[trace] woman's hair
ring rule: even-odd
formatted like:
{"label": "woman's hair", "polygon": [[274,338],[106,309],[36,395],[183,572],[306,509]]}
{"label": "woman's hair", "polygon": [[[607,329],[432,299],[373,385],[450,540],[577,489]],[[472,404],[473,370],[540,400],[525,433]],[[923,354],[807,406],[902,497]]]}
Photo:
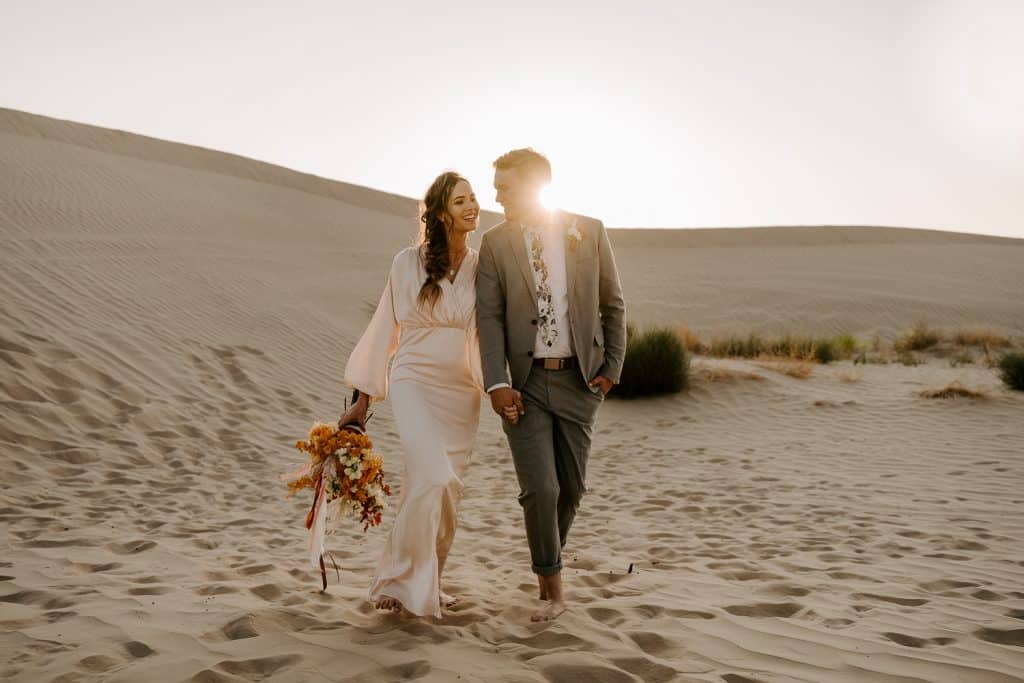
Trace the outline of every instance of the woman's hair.
{"label": "woman's hair", "polygon": [[427,303],[431,308],[435,305],[442,293],[440,279],[445,277],[450,266],[446,220],[448,201],[457,183],[466,179],[454,171],[446,171],[436,178],[427,191],[422,203],[420,219],[423,224],[422,243],[427,277],[418,295],[418,302],[421,306]]}

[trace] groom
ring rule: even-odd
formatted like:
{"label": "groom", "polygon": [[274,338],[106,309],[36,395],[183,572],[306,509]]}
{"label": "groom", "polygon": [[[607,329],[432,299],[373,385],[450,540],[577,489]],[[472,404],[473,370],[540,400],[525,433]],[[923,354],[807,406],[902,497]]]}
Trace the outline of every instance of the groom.
{"label": "groom", "polygon": [[552,178],[549,160],[530,148],[512,150],[494,161],[496,200],[503,207],[506,220],[483,235],[477,274],[477,316],[484,383],[496,413],[502,416],[516,471],[533,569],[538,576],[541,600],[548,601],[531,618],[534,622],[554,619],[565,610],[561,575],[561,553],[585,488],[585,474],[596,413],[606,394],[619,379],[626,346],[625,308],[612,250],[602,222],[542,207],[539,194]]}

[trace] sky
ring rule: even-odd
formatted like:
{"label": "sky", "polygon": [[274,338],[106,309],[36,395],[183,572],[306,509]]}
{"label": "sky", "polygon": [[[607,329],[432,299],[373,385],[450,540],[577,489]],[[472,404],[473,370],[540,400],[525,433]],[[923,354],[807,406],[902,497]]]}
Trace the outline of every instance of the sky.
{"label": "sky", "polygon": [[721,227],[763,225],[867,224],[944,229],[1024,237],[1024,2],[1018,0],[721,0],[489,2],[471,1],[193,2],[68,2],[0,0],[0,106],[237,153],[329,178],[418,197],[442,170],[455,169],[470,178],[485,208],[494,209],[491,161],[510,149],[529,145],[549,156],[554,170],[549,201],[620,227]]}

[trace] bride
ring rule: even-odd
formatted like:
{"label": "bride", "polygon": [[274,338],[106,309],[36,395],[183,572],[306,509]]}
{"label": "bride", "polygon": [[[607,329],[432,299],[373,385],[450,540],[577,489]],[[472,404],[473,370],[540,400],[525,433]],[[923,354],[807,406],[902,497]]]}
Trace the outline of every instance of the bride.
{"label": "bride", "polygon": [[467,236],[479,226],[479,204],[468,181],[453,171],[438,175],[425,195],[421,217],[423,233],[420,245],[403,249],[394,257],[382,296],[368,326],[347,361],[344,380],[354,392],[354,404],[340,417],[339,426],[355,423],[364,426],[369,402],[390,398],[401,443],[404,472],[394,525],[387,537],[368,596],[378,609],[441,617],[441,606],[450,607],[456,600],[441,591],[440,581],[457,526],[456,514],[477,429],[483,388],[475,314],[475,279],[479,252],[468,247]]}

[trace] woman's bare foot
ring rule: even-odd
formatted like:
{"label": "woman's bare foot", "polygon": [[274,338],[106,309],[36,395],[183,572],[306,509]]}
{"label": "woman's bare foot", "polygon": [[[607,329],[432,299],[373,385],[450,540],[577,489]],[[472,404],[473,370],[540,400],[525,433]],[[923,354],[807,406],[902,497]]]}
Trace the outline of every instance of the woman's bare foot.
{"label": "woman's bare foot", "polygon": [[531,616],[531,622],[542,622],[554,620],[566,610],[566,604],[562,601],[550,600]]}
{"label": "woman's bare foot", "polygon": [[450,608],[455,606],[459,601],[458,597],[448,594],[443,591],[439,591],[439,596],[440,606],[443,608]]}
{"label": "woman's bare foot", "polygon": [[376,603],[375,605],[378,610],[387,611],[398,613],[403,609],[402,604],[397,599],[387,596],[382,596]]}

